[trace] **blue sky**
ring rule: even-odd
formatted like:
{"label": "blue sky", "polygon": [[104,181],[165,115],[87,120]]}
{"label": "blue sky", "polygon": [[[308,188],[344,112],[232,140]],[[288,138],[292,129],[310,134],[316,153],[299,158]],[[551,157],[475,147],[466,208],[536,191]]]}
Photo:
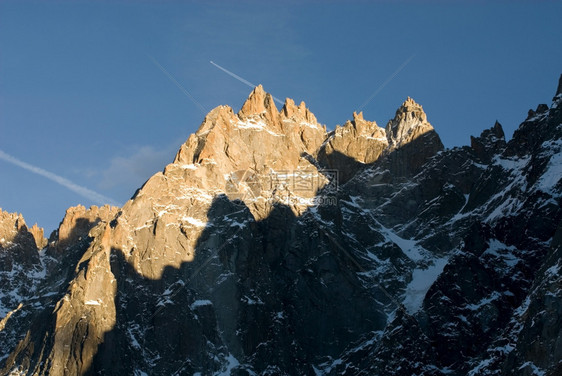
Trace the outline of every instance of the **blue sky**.
{"label": "blue sky", "polygon": [[49,232],[55,228],[69,206],[96,204],[87,193],[80,194],[36,171],[38,167],[122,205],[147,178],[170,162],[180,144],[199,127],[205,113],[174,85],[151,59],[158,61],[207,111],[224,103],[238,110],[251,89],[210,64],[211,60],[253,83],[260,83],[276,97],[304,100],[319,120],[331,129],[344,122],[409,58],[409,62],[363,109],[365,118],[384,126],[408,95],[424,106],[426,113],[447,147],[469,144],[469,135],[476,135],[499,119],[509,138],[529,109],[551,101],[562,69],[559,16],[562,12],[562,4],[555,2],[374,2],[284,2],[263,4],[256,2],[51,2],[1,1],[0,12],[0,151],[29,165],[28,169],[0,157],[0,205],[4,210],[22,212],[29,224],[37,222]]}

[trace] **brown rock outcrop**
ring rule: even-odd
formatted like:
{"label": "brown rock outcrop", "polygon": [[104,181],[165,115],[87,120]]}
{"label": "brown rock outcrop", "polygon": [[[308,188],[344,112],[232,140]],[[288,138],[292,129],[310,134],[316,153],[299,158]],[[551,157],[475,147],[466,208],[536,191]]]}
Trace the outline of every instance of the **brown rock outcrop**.
{"label": "brown rock outcrop", "polygon": [[[315,117],[303,103],[297,107],[289,98],[280,112],[276,108],[271,95],[258,86],[252,92],[237,115],[229,106],[220,106],[214,109],[208,114],[197,132],[189,137],[188,141],[181,146],[173,163],[167,166],[162,177],[156,176],[146,184],[143,190],[156,190],[162,179],[170,178],[183,181],[184,188],[194,190],[204,189],[208,193],[225,193],[232,199],[242,199],[249,207],[256,218],[262,218],[268,214],[272,204],[295,193],[284,185],[277,184],[280,176],[293,178],[296,171],[312,176],[313,184],[309,190],[299,192],[300,196],[310,199],[325,182],[317,168],[306,156],[315,157],[318,149],[326,137],[325,127],[319,125]],[[293,208],[296,212],[301,212],[306,205],[295,204]]]}
{"label": "brown rock outcrop", "polygon": [[40,227],[35,223],[28,231],[33,235],[36,244],[38,249],[42,249],[47,246],[48,242],[44,235],[44,229]]}
{"label": "brown rock outcrop", "polygon": [[350,179],[355,173],[360,164],[369,164],[374,162],[378,159],[388,146],[388,143],[384,128],[379,128],[376,122],[366,121],[363,117],[362,112],[358,114],[354,112],[352,121],[348,121],[342,126],[337,126],[321,149],[319,155],[319,160],[330,167],[339,171],[341,183]]}
{"label": "brown rock outcrop", "polygon": [[389,156],[389,160],[392,172],[397,176],[402,176],[416,173],[422,165],[426,163],[428,159],[433,156],[438,152],[445,149],[438,135],[431,124],[427,121],[427,117],[421,105],[415,102],[412,98],[408,97],[406,101],[400,106],[396,112],[394,119],[389,121],[386,127],[386,133],[388,140],[389,146],[386,152]]}
{"label": "brown rock outcrop", "polygon": [[408,97],[404,103],[397,109],[394,119],[390,120],[386,127],[386,132],[391,150],[392,149],[396,149],[415,140],[421,136],[434,130],[433,126],[427,121],[427,117],[421,105],[415,102],[412,98]]}
{"label": "brown rock outcrop", "polygon": [[[22,215],[17,213],[8,213],[0,209],[0,257],[2,261],[0,266],[0,270],[11,270],[14,264],[21,264],[22,266],[29,267],[38,263],[38,246],[34,235],[28,228]],[[37,229],[37,235],[43,230]]]}
{"label": "brown rock outcrop", "polygon": [[89,231],[101,221],[108,222],[117,214],[119,208],[107,205],[99,207],[94,205],[87,209],[81,205],[68,208],[63,219],[60,224],[58,229],[51,234],[49,240],[49,254],[54,255],[60,255],[70,246],[75,244],[88,236]]}

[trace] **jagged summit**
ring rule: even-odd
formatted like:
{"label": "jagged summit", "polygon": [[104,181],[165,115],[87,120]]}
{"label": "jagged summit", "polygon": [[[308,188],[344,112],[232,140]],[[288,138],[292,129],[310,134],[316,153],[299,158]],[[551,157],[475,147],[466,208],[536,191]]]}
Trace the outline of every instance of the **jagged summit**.
{"label": "jagged summit", "polygon": [[89,208],[87,208],[82,205],[78,205],[73,207],[68,208],[57,230],[52,233],[49,238],[49,243],[48,254],[54,257],[63,256],[69,247],[77,243],[88,236],[88,232],[99,223],[103,221],[108,221],[114,217],[120,208],[108,205],[98,207],[94,205]]}
{"label": "jagged summit", "polygon": [[40,249],[44,247],[47,241],[44,236],[44,229],[35,224],[30,229],[27,225],[21,213],[11,213],[4,211],[0,207],[0,247],[1,247],[9,243],[24,241],[31,236],[33,240],[35,248]]}
{"label": "jagged summit", "polygon": [[296,106],[294,99],[286,98],[284,105],[281,111],[281,113],[283,120],[287,120],[304,121],[307,125],[322,128],[322,126],[318,122],[315,116],[306,106],[305,102],[301,101],[300,105]]}
{"label": "jagged summit", "polygon": [[422,106],[414,101],[412,98],[408,97],[397,110],[394,119],[390,120],[386,127],[386,131],[389,143],[392,148],[397,148],[414,140],[424,134],[434,130],[433,126],[427,121],[427,116],[423,110]]}
{"label": "jagged summit", "polygon": [[342,126],[336,126],[335,130],[329,134],[318,154],[319,161],[325,165],[338,170],[341,182],[346,182],[356,173],[357,169],[363,165],[372,163],[378,160],[388,146],[388,141],[384,129],[379,127],[374,121],[368,121],[363,118],[362,111],[358,115],[355,111],[353,114],[353,120],[349,120]]}
{"label": "jagged summit", "polygon": [[256,115],[260,115],[272,123],[277,123],[279,112],[275,105],[272,95],[270,93],[266,93],[261,84],[253,90],[238,113],[238,116],[243,119]]}
{"label": "jagged summit", "polygon": [[377,138],[382,140],[382,137],[385,137],[384,129],[377,125],[376,121],[368,121],[364,119],[362,112],[357,113],[353,111],[352,118],[353,120],[349,121],[354,128],[358,131],[358,136]]}
{"label": "jagged summit", "polygon": [[[409,144],[423,136],[423,142],[416,142],[416,150],[410,151],[418,157],[400,163],[400,169],[410,172],[416,170],[427,158],[444,147],[428,120],[422,107],[409,97],[397,110],[395,118],[389,122],[386,130],[378,126],[376,122],[365,120],[362,113],[353,112],[352,119],[328,134],[326,127],[319,124],[314,114],[302,102],[297,106],[293,99],[287,98],[281,110],[277,110],[272,96],[259,84],[250,94],[237,114],[228,106],[220,106],[212,110],[205,118],[199,129],[180,149],[174,161],[175,165],[192,166],[195,170],[205,165],[206,173],[194,172],[199,178],[189,180],[200,186],[224,189],[222,177],[234,171],[249,168],[261,174],[282,169],[304,168],[312,163],[315,170],[319,166],[340,170],[342,181],[346,181],[356,173],[356,162],[363,165],[373,163],[381,157]],[[305,155],[318,162],[302,162]],[[405,167],[413,163],[414,168]],[[170,166],[166,171],[172,171]]]}
{"label": "jagged summit", "polygon": [[500,123],[496,120],[494,126],[489,129],[484,130],[479,137],[470,136],[471,143],[471,147],[478,158],[486,163],[490,162],[492,157],[504,150],[506,146],[505,135],[503,129]]}

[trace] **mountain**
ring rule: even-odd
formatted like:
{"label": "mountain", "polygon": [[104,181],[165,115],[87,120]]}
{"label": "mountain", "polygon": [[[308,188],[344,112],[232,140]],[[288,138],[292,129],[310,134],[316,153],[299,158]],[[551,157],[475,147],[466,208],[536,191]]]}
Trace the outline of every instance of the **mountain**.
{"label": "mountain", "polygon": [[181,146],[172,163],[150,178],[123,207],[71,207],[47,243],[38,227],[28,230],[21,216],[0,212],[0,317],[0,374],[5,375],[414,375],[562,375],[562,293],[560,276],[562,237],[562,77],[551,107],[538,105],[507,142],[499,122],[463,147],[445,149],[421,106],[408,97],[384,129],[355,112],[352,119],[329,133],[306,106],[287,99],[280,111],[261,85],[255,88],[237,114],[228,106],[218,106],[207,115],[198,130]]}

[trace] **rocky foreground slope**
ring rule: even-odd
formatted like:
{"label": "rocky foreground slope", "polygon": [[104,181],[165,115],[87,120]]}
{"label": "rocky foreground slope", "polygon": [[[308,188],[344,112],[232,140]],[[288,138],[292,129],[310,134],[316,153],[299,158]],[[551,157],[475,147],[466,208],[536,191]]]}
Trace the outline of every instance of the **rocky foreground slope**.
{"label": "rocky foreground slope", "polygon": [[562,79],[551,107],[538,105],[507,143],[499,123],[471,140],[471,146],[445,150],[421,106],[408,97],[384,129],[354,113],[352,119],[329,133],[302,102],[298,107],[290,98],[279,111],[270,95],[257,86],[237,114],[228,106],[217,107],[208,114],[198,130],[182,145],[173,162],[149,179],[122,208],[71,208],[47,243],[39,229],[28,230],[21,217],[2,212],[0,216],[0,374],[53,375],[222,375],[562,375],[562,281],[560,277],[562,232]]}

